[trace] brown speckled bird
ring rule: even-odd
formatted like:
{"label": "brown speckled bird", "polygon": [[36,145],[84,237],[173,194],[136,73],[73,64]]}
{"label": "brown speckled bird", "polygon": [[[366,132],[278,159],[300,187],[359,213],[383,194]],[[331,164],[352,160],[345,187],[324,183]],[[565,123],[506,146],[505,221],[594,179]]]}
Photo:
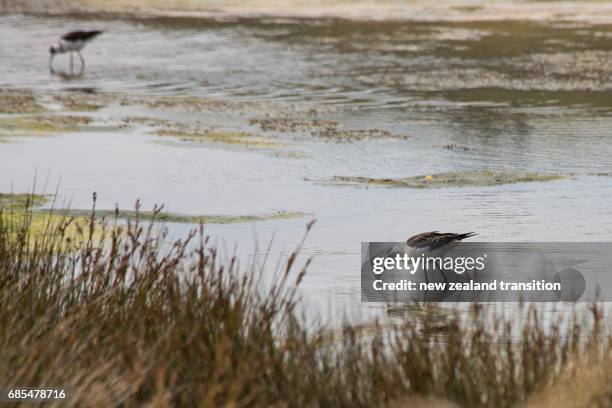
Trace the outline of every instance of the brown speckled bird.
{"label": "brown speckled bird", "polygon": [[416,248],[420,249],[423,248],[435,249],[456,241],[460,241],[478,234],[473,232],[463,233],[441,233],[437,231],[433,231],[431,232],[427,232],[415,235],[409,238],[406,242],[406,246],[409,248]]}
{"label": "brown speckled bird", "polygon": [[[463,233],[441,233],[437,231],[432,231],[415,235],[409,238],[405,243],[404,251],[412,257],[420,256],[422,253],[429,257],[443,257],[445,252],[447,252],[451,247],[449,244],[471,237],[478,234],[473,232]],[[444,281],[448,286],[448,279],[443,269],[438,271]],[[426,282],[429,282],[429,278],[427,273],[424,269],[423,271]]]}

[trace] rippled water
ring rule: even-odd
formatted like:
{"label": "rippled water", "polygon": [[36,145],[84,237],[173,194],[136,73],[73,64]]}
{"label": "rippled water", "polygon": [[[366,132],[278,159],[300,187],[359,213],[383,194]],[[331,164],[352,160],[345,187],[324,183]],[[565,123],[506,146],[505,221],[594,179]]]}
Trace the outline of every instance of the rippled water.
{"label": "rippled water", "polygon": [[[91,15],[38,16],[0,13],[0,87],[30,88],[42,94],[59,91],[153,95],[193,95],[232,101],[264,101],[323,110],[323,118],[335,120],[345,128],[380,129],[409,137],[339,143],[305,137],[292,140],[289,149],[299,157],[278,157],[267,152],[189,143],[161,143],[138,128],[25,139],[0,145],[0,191],[28,190],[37,171],[39,180],[49,177],[53,186],[61,176],[60,195],[74,207],[89,207],[90,193],[97,190],[102,208],[128,207],[139,197],[146,207],[163,201],[171,211],[198,214],[260,214],[278,210],[303,211],[318,219],[304,251],[315,259],[302,289],[309,313],[327,315],[378,313],[378,308],[359,304],[359,250],[361,241],[397,241],[426,230],[477,231],[481,240],[529,240],[608,241],[612,233],[612,178],[599,173],[612,173],[612,80],[612,25],[581,20],[529,21],[515,18],[498,21],[349,21],[334,19],[261,18],[249,19],[95,17]],[[436,190],[340,188],[310,182],[335,176],[402,177],[449,171],[476,169],[572,173],[572,179],[555,182],[480,188],[452,188]],[[299,241],[309,216],[303,219],[209,226],[208,231],[245,257],[253,253],[254,243],[265,244],[275,234],[272,257],[287,253]],[[63,32],[80,27],[106,30],[84,53],[89,68],[81,78],[51,76],[47,69],[47,46]],[[234,121],[235,117],[213,118],[196,112],[191,115],[206,120]],[[110,108],[92,114],[100,120],[114,113]],[[466,147],[452,150],[438,148],[449,143]],[[178,235],[189,226],[172,225]]]}

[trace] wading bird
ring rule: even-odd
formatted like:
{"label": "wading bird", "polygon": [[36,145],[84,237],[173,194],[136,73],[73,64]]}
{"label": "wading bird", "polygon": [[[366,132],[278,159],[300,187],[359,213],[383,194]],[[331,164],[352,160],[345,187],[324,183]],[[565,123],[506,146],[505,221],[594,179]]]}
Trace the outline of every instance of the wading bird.
{"label": "wading bird", "polygon": [[459,241],[476,235],[476,233],[472,232],[457,234],[459,233],[440,233],[436,230],[431,232],[427,232],[415,235],[409,238],[406,242],[406,247],[414,249],[421,249],[425,248],[432,249],[436,249],[444,246],[452,242]]}
{"label": "wading bird", "polygon": [[84,30],[78,30],[69,32],[63,35],[57,43],[50,46],[49,53],[50,51],[49,66],[51,73],[55,73],[52,65],[55,54],[62,53],[70,53],[70,72],[73,73],[73,53],[76,52],[80,58],[81,62],[81,68],[80,73],[84,72],[85,66],[85,62],[80,52],[81,49],[89,42],[97,36],[102,33],[102,31],[96,30],[92,30],[88,31]]}
{"label": "wading bird", "polygon": [[[443,281],[444,286],[434,285],[435,290],[429,290],[418,289],[414,292],[408,291],[398,291],[392,294],[388,293],[381,297],[381,293],[375,293],[378,289],[374,286],[374,292],[368,292],[372,299],[386,299],[391,302],[434,301],[443,301],[449,294],[449,280],[446,274],[447,271],[454,271],[453,266],[447,264],[445,254],[453,249],[455,243],[478,234],[472,232],[464,233],[441,233],[437,231],[416,234],[403,243],[375,242],[369,242],[362,263],[362,271],[370,271],[373,285],[378,281],[383,282],[398,283],[418,273],[417,277],[409,278],[413,282],[417,282],[423,277],[426,285]],[[468,279],[458,272],[453,274],[453,282]],[[455,265],[454,256],[449,257]],[[419,299],[421,293],[423,298]],[[362,274],[362,279],[366,276]]]}
{"label": "wading bird", "polygon": [[[471,237],[478,234],[473,232],[463,233],[440,233],[437,231],[432,231],[419,234],[413,236],[408,239],[405,244],[405,252],[414,257],[423,254],[429,257],[442,257],[450,248],[449,244]],[[443,270],[439,270],[444,281],[448,286],[448,280]],[[428,281],[427,271],[423,270],[426,281]]]}

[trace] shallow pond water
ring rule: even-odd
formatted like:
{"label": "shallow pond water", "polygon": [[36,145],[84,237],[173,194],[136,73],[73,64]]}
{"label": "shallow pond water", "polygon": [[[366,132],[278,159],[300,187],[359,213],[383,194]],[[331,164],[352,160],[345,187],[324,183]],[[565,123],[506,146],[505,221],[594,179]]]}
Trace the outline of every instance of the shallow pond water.
{"label": "shallow pond water", "polygon": [[[0,137],[0,187],[1,192],[30,190],[36,174],[39,189],[58,190],[63,204],[88,209],[93,191],[98,193],[98,208],[131,208],[138,198],[146,209],[163,202],[170,211],[187,214],[259,215],[282,211],[306,213],[303,218],[207,226],[207,232],[245,259],[263,251],[274,236],[270,260],[286,255],[298,243],[310,218],[318,219],[302,253],[315,258],[302,287],[307,314],[337,321],[344,316],[363,318],[384,313],[384,306],[361,304],[359,295],[360,241],[398,241],[427,230],[476,231],[480,240],[507,241],[608,241],[612,234],[612,163],[611,24],[594,21],[504,19],[396,21],[347,21],[335,19],[261,18],[255,19],[95,17],[90,14],[53,16],[0,13],[0,88],[30,89],[52,108],[56,97],[91,95],[101,100],[101,108],[78,113],[94,119],[89,129],[36,137]],[[404,178],[430,174],[484,170],[564,174],[563,180],[493,186],[428,189],[340,186],[314,182],[338,177]],[[80,27],[92,27],[107,31],[84,51],[88,70],[78,78],[48,74],[47,45],[65,31]],[[155,136],[154,131],[164,127],[176,128],[184,125],[235,130],[279,143],[262,148]],[[159,99],[175,95],[206,98],[206,104],[171,106]],[[190,225],[168,224],[175,235],[185,234]],[[261,127],[262,119],[283,120],[279,126]],[[66,57],[56,59],[57,67],[67,67]],[[124,99],[137,95],[141,102]]]}

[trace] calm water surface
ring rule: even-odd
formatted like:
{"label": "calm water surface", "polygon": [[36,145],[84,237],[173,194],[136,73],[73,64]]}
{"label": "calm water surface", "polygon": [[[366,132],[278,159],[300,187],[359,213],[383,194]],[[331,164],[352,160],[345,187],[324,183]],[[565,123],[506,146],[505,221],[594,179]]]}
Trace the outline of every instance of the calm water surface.
{"label": "calm water surface", "polygon": [[[612,234],[612,146],[610,140],[612,125],[612,24],[583,21],[530,21],[513,19],[493,21],[346,21],[335,19],[260,18],[223,20],[206,18],[96,18],[88,16],[40,16],[0,13],[0,87],[30,88],[39,93],[76,92],[152,95],[190,95],[232,101],[265,101],[305,109],[321,109],[323,118],[334,120],[346,129],[380,129],[409,137],[340,143],[305,137],[290,141],[289,150],[298,157],[278,157],[270,152],[192,143],[162,142],[139,127],[42,138],[21,138],[0,146],[0,191],[29,191],[34,175],[52,191],[59,180],[61,200],[75,208],[88,208],[92,191],[97,191],[100,208],[129,207],[139,198],[146,209],[163,202],[170,211],[195,214],[264,214],[280,210],[309,213],[302,219],[208,226],[206,230],[230,251],[234,249],[246,260],[273,239],[271,260],[285,255],[300,241],[306,222],[313,217],[318,221],[305,245],[304,256],[315,256],[302,290],[308,315],[338,320],[345,316],[362,318],[381,313],[385,308],[359,303],[360,241],[398,241],[425,230],[477,231],[481,240],[512,241],[608,241]],[[563,181],[493,187],[427,190],[337,187],[310,182],[340,175],[379,177],[404,177],[442,172],[481,169],[569,173],[573,177]],[[93,27],[107,31],[84,51],[89,68],[83,77],[67,79],[47,73],[47,47],[61,32],[80,27]],[[91,114],[101,121],[118,113],[109,108]],[[202,120],[233,121],[234,117],[211,118],[197,112],[190,114]],[[190,226],[169,225],[174,235],[183,235]],[[457,144],[467,149],[445,150],[439,145]]]}

